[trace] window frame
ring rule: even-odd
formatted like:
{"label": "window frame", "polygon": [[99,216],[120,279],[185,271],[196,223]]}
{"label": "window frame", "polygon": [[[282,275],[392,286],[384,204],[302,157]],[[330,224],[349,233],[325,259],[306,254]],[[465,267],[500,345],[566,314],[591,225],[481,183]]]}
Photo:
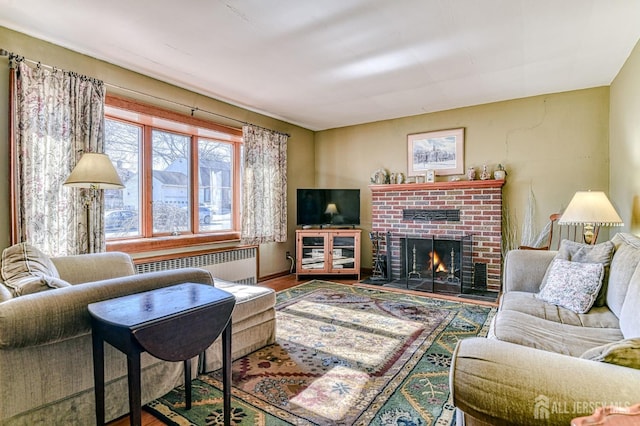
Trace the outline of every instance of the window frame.
{"label": "window frame", "polygon": [[[141,236],[110,239],[106,241],[107,251],[121,251],[133,253],[185,247],[198,244],[219,243],[235,243],[240,241],[240,213],[242,138],[242,129],[216,123],[108,93],[105,100],[105,118],[131,123],[142,127],[142,142],[140,170],[141,180]],[[197,202],[198,173],[195,172],[198,166],[198,140],[203,139],[215,140],[233,144],[232,203],[231,230],[193,233],[184,233],[180,235],[153,235],[152,210],[152,171],[150,166],[152,153],[150,136],[154,128],[159,130],[191,135],[190,164],[190,180],[191,190],[189,195],[191,208],[191,220],[196,231],[199,225]]]}

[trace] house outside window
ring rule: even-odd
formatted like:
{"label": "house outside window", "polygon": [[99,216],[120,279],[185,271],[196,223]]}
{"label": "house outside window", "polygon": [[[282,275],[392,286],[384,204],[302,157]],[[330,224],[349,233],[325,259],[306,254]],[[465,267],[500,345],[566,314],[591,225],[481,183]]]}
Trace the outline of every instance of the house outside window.
{"label": "house outside window", "polygon": [[226,127],[114,97],[107,98],[105,122],[105,148],[125,186],[124,190],[105,190],[105,230],[108,248],[129,251],[145,250],[145,241],[162,240],[165,247],[186,245],[197,242],[236,240],[239,234],[240,169],[242,151],[241,130]]}

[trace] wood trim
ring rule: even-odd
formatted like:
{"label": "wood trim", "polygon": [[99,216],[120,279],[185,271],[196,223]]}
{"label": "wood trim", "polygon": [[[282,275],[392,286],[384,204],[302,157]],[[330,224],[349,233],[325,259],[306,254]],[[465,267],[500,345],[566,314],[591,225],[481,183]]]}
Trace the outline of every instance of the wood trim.
{"label": "wood trim", "polygon": [[242,129],[237,128],[216,123],[206,120],[175,112],[127,98],[107,93],[105,102],[109,106],[125,110],[134,111],[141,114],[157,117],[181,123],[187,123],[193,126],[206,128],[214,131],[226,133],[238,137],[242,137]]}
{"label": "wood trim", "polygon": [[[153,173],[152,166],[153,162],[152,155],[152,144],[143,141],[150,141],[152,137],[152,128],[148,126],[143,126],[142,130],[143,132],[142,151],[142,158],[139,165],[143,179],[139,183],[141,202],[141,215],[143,218],[143,230],[142,235],[147,238],[153,234],[153,224],[152,217],[153,205],[152,174]],[[106,245],[109,246],[109,241]]]}
{"label": "wood trim", "polygon": [[454,181],[427,183],[391,184],[369,185],[370,190],[373,192],[408,191],[433,190],[464,189],[499,188],[505,185],[505,180],[499,180],[491,179],[489,180],[459,181]]}
{"label": "wood trim", "polygon": [[197,234],[174,236],[169,236],[123,240],[112,240],[107,242],[107,251],[119,251],[129,253],[138,253],[150,251],[182,248],[200,244],[217,243],[232,243],[240,241],[240,232],[227,232],[229,233],[211,234]]}
{"label": "wood trim", "polygon": [[291,275],[289,271],[287,270],[288,271],[284,271],[276,273],[271,274],[264,277],[259,277],[258,275],[258,282],[261,283],[270,280],[280,278]]}
{"label": "wood trim", "polygon": [[200,224],[199,217],[200,200],[199,195],[200,190],[198,189],[199,165],[199,150],[198,137],[194,135],[191,135],[189,143],[189,154],[190,158],[189,165],[189,200],[191,209],[190,213],[191,215],[190,219],[194,233],[199,233]]}

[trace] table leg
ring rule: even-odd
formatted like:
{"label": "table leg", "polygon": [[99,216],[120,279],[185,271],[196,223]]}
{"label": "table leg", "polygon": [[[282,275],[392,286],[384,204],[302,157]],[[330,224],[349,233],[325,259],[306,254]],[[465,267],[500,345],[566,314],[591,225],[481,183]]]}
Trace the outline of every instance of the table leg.
{"label": "table leg", "polygon": [[98,333],[95,329],[92,333],[93,364],[94,370],[94,390],[95,402],[96,422],[99,426],[104,425],[105,419],[105,406],[104,371],[104,344],[102,338],[98,336]]}
{"label": "table leg", "polygon": [[191,373],[191,358],[184,360],[184,372],[185,394],[185,402],[187,410],[191,409],[192,401]]}
{"label": "table leg", "polygon": [[128,373],[129,400],[130,410],[130,420],[131,426],[141,426],[141,367],[140,352],[133,349],[132,353],[127,355]]}
{"label": "table leg", "polygon": [[231,422],[231,405],[232,367],[232,352],[231,348],[232,322],[230,318],[228,323],[222,333],[223,366],[222,368],[223,378],[223,404],[224,426],[230,426]]}

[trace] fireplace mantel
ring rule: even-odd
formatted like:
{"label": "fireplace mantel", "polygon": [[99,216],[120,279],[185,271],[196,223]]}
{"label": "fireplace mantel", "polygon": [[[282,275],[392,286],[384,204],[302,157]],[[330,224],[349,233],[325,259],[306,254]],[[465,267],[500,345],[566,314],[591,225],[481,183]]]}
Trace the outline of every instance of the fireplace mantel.
{"label": "fireplace mantel", "polygon": [[489,180],[476,180],[470,181],[466,180],[454,181],[448,181],[428,183],[387,184],[383,184],[369,185],[370,191],[375,192],[402,191],[438,190],[463,189],[500,188],[505,184],[505,180],[499,180],[491,179]]}

